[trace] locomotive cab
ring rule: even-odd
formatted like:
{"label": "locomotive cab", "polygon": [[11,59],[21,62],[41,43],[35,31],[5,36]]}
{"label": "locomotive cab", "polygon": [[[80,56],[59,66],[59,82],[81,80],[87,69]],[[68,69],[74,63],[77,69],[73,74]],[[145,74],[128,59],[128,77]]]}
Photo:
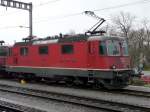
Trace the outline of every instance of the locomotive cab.
{"label": "locomotive cab", "polygon": [[89,53],[89,60],[90,64],[89,64],[92,71],[96,78],[97,76],[97,82],[101,83],[102,84],[107,88],[121,88],[127,86],[130,78],[131,78],[132,70],[130,64],[130,58],[128,52],[128,46],[126,41],[125,38],[119,37],[101,36],[92,36],[88,38],[90,45],[95,53]]}
{"label": "locomotive cab", "polygon": [[107,39],[109,40],[101,41],[99,43],[99,55],[104,58],[107,58],[108,61],[105,65],[104,63],[105,68],[110,69],[108,68],[113,69],[126,69],[130,67],[130,63],[128,51],[127,43],[126,41],[122,39],[123,40],[117,39],[119,40],[115,39]]}

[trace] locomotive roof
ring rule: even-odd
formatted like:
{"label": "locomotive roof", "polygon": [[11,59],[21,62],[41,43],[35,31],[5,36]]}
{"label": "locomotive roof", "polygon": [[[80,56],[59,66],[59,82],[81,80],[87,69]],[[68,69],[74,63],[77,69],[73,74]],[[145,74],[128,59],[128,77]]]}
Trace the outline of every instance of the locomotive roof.
{"label": "locomotive roof", "polygon": [[93,36],[78,34],[80,35],[76,35],[70,36],[68,35],[61,38],[60,37],[50,38],[52,37],[43,38],[35,39],[30,41],[18,42],[14,44],[17,45],[21,46],[32,45],[36,45],[43,44],[58,43],[69,43],[76,42],[87,41],[102,40],[100,41],[107,40],[113,40],[111,39],[116,40],[124,40],[124,39],[123,37],[109,36],[91,35]]}

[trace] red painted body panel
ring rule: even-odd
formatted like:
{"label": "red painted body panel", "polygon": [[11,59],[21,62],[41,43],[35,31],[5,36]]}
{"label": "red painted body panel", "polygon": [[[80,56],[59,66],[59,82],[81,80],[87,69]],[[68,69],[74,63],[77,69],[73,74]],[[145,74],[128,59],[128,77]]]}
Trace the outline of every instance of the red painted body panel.
{"label": "red painted body panel", "polygon": [[[29,46],[28,46],[30,50],[29,49],[29,54],[26,56],[19,56],[21,55],[17,52],[19,51],[20,53],[20,47],[13,47],[12,50],[13,53],[12,56],[9,56],[7,61],[7,65],[27,66],[40,66],[45,67],[49,66],[54,67],[68,67],[69,64],[69,67],[82,67],[80,68],[86,67],[87,57],[86,59],[85,55],[87,52],[86,45],[85,45],[86,43],[81,42],[79,43],[74,43],[74,49],[74,53],[72,54],[66,55],[62,55],[60,50],[61,50],[60,46],[64,44],[52,44],[48,45],[49,47],[49,54],[47,55],[39,55],[38,50],[39,45]],[[15,64],[15,60],[17,60],[16,62]],[[65,44],[67,44],[66,42]],[[83,52],[80,52],[81,51]]]}
{"label": "red painted body panel", "polygon": [[7,56],[6,56],[8,51],[8,47],[6,46],[0,46],[0,66],[5,66],[6,62],[6,60]]}
{"label": "red painted body panel", "polygon": [[6,61],[6,57],[1,57],[0,55],[0,66],[4,66]]}
{"label": "red painted body panel", "polygon": [[[29,45],[25,47],[28,47],[29,48],[29,52],[27,56],[20,56],[20,48],[25,46],[21,46],[16,45],[12,47],[12,55],[10,56],[8,56],[7,63],[8,66],[24,66],[43,67],[53,67],[72,68],[78,68],[97,69],[109,69],[114,65],[115,65],[117,69],[127,69],[130,65],[130,60],[129,56],[102,56],[99,54],[99,50],[98,45],[99,47],[99,41],[85,41],[83,42],[62,43],[55,43],[47,44],[49,49],[49,54],[47,55],[39,55],[38,48],[39,46],[43,46],[41,45]],[[61,51],[61,45],[66,45],[70,44],[74,46],[74,53],[72,54],[62,54]],[[44,47],[46,45],[45,43]]]}
{"label": "red painted body panel", "polygon": [[91,54],[88,53],[89,58],[90,56],[89,61],[91,66],[90,67],[94,69],[110,69],[114,64],[116,67],[116,69],[125,69],[129,67],[130,67],[130,57],[128,56],[103,56],[99,54],[99,51],[98,46],[99,42],[97,41],[92,42],[93,44],[93,53]]}

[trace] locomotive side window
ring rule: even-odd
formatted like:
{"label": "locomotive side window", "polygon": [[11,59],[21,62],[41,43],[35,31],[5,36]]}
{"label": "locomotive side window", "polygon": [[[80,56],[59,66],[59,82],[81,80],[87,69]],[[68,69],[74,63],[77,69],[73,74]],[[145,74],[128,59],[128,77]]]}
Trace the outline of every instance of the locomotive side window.
{"label": "locomotive side window", "polygon": [[39,54],[42,54],[40,55],[44,54],[48,54],[48,46],[40,46],[39,49]]}
{"label": "locomotive side window", "polygon": [[74,48],[73,45],[63,45],[62,44],[61,49],[62,54],[72,54],[74,52]]}
{"label": "locomotive side window", "polygon": [[111,56],[116,56],[120,55],[120,46],[119,41],[113,40],[107,40],[108,51],[108,55]]}
{"label": "locomotive side window", "polygon": [[0,47],[0,56],[6,56],[7,55],[7,51],[5,47]]}
{"label": "locomotive side window", "polygon": [[99,53],[102,55],[106,55],[107,54],[107,50],[106,43],[104,42],[100,42],[99,47]]}
{"label": "locomotive side window", "polygon": [[24,47],[20,48],[20,55],[22,56],[26,56],[28,53],[28,48],[27,47]]}

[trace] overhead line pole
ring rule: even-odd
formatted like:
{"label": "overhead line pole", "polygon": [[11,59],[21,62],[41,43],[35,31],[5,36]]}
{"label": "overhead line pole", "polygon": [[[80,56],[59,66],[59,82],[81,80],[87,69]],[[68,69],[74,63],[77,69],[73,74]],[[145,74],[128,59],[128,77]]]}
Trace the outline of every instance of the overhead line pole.
{"label": "overhead line pole", "polygon": [[33,8],[32,3],[26,3],[12,0],[0,0],[0,5],[6,7],[7,8],[8,7],[20,9],[29,11],[29,37],[32,38],[33,34],[33,25],[32,18],[33,14],[32,16],[32,10]]}

